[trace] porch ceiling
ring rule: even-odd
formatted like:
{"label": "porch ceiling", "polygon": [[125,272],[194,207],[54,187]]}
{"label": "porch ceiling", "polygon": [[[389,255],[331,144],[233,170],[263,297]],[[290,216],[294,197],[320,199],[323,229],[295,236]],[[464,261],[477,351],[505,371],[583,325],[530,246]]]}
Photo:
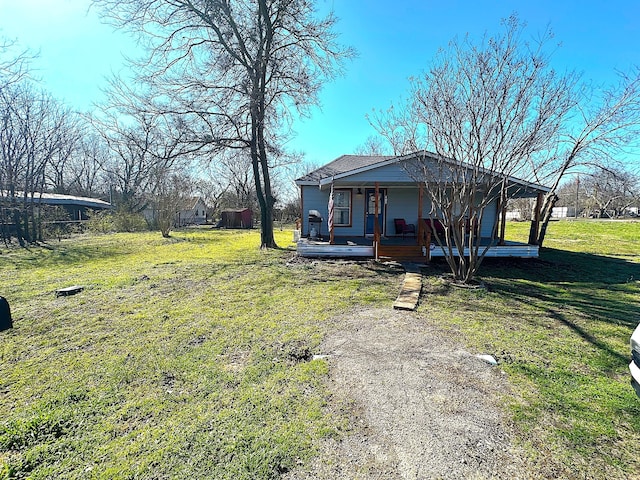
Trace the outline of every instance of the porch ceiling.
{"label": "porch ceiling", "polygon": [[[367,181],[354,182],[353,180],[343,179],[333,181],[334,188],[349,188],[356,189],[375,188],[376,182],[380,188],[397,188],[418,189],[418,183],[409,181],[400,181],[396,182],[390,181],[381,181],[377,182]],[[535,198],[541,190],[525,186],[519,185],[508,193],[508,198],[512,199],[523,198]],[[327,190],[331,188],[331,183],[317,184],[320,190]],[[485,194],[486,190],[478,189],[478,193]],[[428,182],[425,187],[428,188],[429,184]]]}

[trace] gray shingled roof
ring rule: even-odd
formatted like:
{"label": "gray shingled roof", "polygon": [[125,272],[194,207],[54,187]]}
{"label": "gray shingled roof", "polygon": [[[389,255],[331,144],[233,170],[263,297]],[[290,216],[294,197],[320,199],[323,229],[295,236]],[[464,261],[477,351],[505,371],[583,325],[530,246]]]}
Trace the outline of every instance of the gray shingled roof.
{"label": "gray shingled roof", "polygon": [[[438,158],[437,154],[426,151],[422,151],[400,156],[388,156],[344,155],[334,160],[328,164],[296,180],[299,185],[311,183],[319,183],[324,180],[363,168],[372,167],[379,163],[383,163],[392,159],[398,159],[399,161],[419,155],[423,155],[434,158]],[[509,177],[510,181],[541,191],[548,192],[550,188],[514,177]],[[444,161],[450,161],[443,157]]]}
{"label": "gray shingled roof", "polygon": [[396,157],[393,156],[377,156],[355,155],[343,155],[328,164],[296,180],[296,182],[317,182],[323,179],[341,174],[361,168],[370,166]]}

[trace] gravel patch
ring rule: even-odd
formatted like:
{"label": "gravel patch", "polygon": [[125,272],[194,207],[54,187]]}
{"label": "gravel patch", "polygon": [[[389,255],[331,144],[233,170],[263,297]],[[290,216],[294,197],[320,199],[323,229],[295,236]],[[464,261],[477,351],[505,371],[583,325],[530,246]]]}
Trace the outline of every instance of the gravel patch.
{"label": "gravel patch", "polygon": [[285,480],[332,479],[504,479],[533,478],[526,456],[511,443],[508,424],[497,404],[499,396],[508,391],[506,379],[499,366],[493,367],[461,348],[454,339],[438,330],[416,314],[385,309],[373,309],[351,313],[335,320],[335,332],[326,339],[321,349],[330,365],[331,389],[335,394],[333,408],[347,408],[352,430],[340,438],[324,440],[319,447],[321,453],[308,467],[285,474]]}

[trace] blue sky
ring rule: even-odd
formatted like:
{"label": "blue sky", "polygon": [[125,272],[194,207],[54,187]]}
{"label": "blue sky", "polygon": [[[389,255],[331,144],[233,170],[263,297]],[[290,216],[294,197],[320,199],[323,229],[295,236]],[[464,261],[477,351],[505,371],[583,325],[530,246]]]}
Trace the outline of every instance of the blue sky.
{"label": "blue sky", "polygon": [[[297,136],[289,145],[293,149],[305,152],[307,161],[316,164],[325,163],[345,153],[351,153],[374,132],[364,116],[374,108],[384,109],[407,93],[408,78],[427,69],[431,58],[455,36],[462,37],[468,33],[476,38],[499,30],[500,20],[515,12],[528,24],[526,35],[536,36],[550,25],[560,46],[554,56],[554,67],[559,70],[576,70],[597,84],[614,83],[616,70],[624,71],[635,65],[640,66],[640,2],[633,0],[594,1],[590,0],[438,0],[318,0],[323,11],[332,8],[340,19],[338,26],[342,42],[356,48],[360,56],[347,65],[345,76],[326,86],[321,95],[322,107],[313,109],[311,118],[296,122],[294,126]],[[101,23],[95,11],[89,9],[89,0],[0,0],[0,35],[18,40],[22,46],[40,51],[40,57],[33,64],[44,88],[73,108],[87,110],[100,99],[105,76],[122,68],[122,54],[135,52],[135,43],[123,33]]]}

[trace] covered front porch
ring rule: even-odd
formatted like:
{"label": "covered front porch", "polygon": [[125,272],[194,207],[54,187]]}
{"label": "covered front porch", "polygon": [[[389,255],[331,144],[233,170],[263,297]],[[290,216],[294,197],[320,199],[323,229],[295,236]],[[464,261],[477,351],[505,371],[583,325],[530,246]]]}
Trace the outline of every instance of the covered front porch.
{"label": "covered front porch", "polygon": [[[511,177],[502,177],[496,181],[489,173],[475,184],[471,192],[454,189],[454,182],[444,174],[451,175],[446,159],[428,153],[397,157],[343,156],[296,181],[300,187],[303,216],[298,225],[298,253],[302,256],[356,257],[385,258],[426,262],[435,257],[447,256],[450,252],[444,245],[446,236],[457,236],[460,245],[466,245],[464,252],[452,251],[453,256],[476,254],[491,257],[513,257],[532,258],[538,256],[539,249],[532,234],[527,244],[505,239],[507,201],[517,198],[537,198],[531,232],[537,231],[540,220],[540,204],[548,188]],[[416,181],[411,162],[418,162],[425,180]],[[477,252],[469,252],[474,247],[478,248]]]}
{"label": "covered front porch", "polygon": [[[328,240],[302,238],[297,243],[297,253],[303,257],[341,257],[348,258],[352,257],[371,258],[382,260],[410,261],[422,263],[426,263],[432,258],[445,256],[445,249],[435,243],[431,242],[420,245],[415,238],[389,237],[382,237],[377,243],[374,238],[358,237],[336,237],[333,243]],[[539,247],[521,242],[507,241],[500,242],[499,239],[482,238],[476,241],[481,253],[488,247],[485,257],[502,257],[535,258],[539,257]],[[465,257],[469,255],[469,250],[466,246],[464,253]],[[452,253],[457,256],[458,252],[455,247]]]}
{"label": "covered front porch", "polygon": [[[422,184],[414,189],[416,201],[417,217],[407,230],[397,227],[391,228],[398,219],[389,215],[389,200],[391,188],[384,188],[376,181],[364,200],[365,219],[369,220],[363,235],[336,235],[334,229],[329,229],[324,236],[320,226],[317,230],[317,236],[311,233],[315,231],[309,226],[307,235],[303,235],[304,229],[299,232],[300,238],[297,245],[297,253],[304,257],[363,257],[404,261],[427,262],[432,258],[448,256],[449,251],[445,245],[443,223],[437,219],[423,217],[424,192]],[[477,248],[477,254],[487,257],[502,257],[535,258],[539,257],[539,247],[535,244],[512,241],[505,239],[507,205],[506,198],[500,198],[494,206],[491,222],[467,221],[464,252],[458,252],[457,247],[452,248],[451,254],[469,256],[471,248]],[[537,202],[533,223],[539,222],[539,205],[543,196],[539,192]],[[400,215],[406,214],[410,209],[405,201]],[[469,242],[469,236],[473,236],[473,241]]]}

